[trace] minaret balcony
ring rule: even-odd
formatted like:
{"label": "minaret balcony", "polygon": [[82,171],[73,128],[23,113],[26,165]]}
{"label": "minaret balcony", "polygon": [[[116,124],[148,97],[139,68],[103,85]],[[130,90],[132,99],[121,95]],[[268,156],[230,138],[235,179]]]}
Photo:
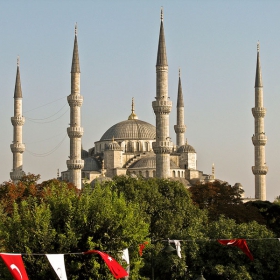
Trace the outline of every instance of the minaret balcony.
{"label": "minaret balcony", "polygon": [[186,130],[186,125],[174,125],[174,129],[176,133],[184,133]]}
{"label": "minaret balcony", "polygon": [[256,146],[262,146],[266,145],[267,141],[267,138],[265,134],[264,133],[260,133],[262,134],[254,135],[253,134],[252,141],[255,147]]}
{"label": "minaret balcony", "polygon": [[22,143],[14,143],[10,145],[11,151],[14,153],[23,153],[25,150],[25,145]]}
{"label": "minaret balcony", "polygon": [[25,172],[21,170],[12,170],[14,171],[10,172],[10,177],[12,181],[16,181],[20,180],[24,175],[25,177]]}
{"label": "minaret balcony", "polygon": [[173,150],[173,144],[169,141],[159,141],[157,142],[153,142],[152,145],[153,150],[155,154],[170,154]]}
{"label": "minaret balcony", "polygon": [[152,106],[155,114],[170,114],[172,106],[172,101],[166,100],[157,100],[152,102]]}
{"label": "minaret balcony", "polygon": [[252,166],[252,171],[254,175],[266,175],[268,171],[268,167],[265,165],[263,166]]}
{"label": "minaret balcony", "polygon": [[73,160],[67,160],[67,166],[69,170],[78,169],[82,169],[84,166],[84,160],[79,159],[75,159]]}
{"label": "minaret balcony", "polygon": [[256,108],[252,108],[252,113],[255,118],[261,118],[265,117],[266,112],[266,108],[262,107],[254,107]]}
{"label": "minaret balcony", "polygon": [[69,127],[68,126],[67,131],[69,138],[81,138],[83,135],[84,131],[82,127]]}
{"label": "minaret balcony", "polygon": [[11,121],[13,126],[23,126],[25,122],[25,118],[22,116],[13,116],[15,117],[11,117]]}
{"label": "minaret balcony", "polygon": [[83,103],[83,95],[82,97],[79,93],[78,95],[71,95],[67,96],[68,103],[70,107],[74,107],[76,106],[81,107]]}

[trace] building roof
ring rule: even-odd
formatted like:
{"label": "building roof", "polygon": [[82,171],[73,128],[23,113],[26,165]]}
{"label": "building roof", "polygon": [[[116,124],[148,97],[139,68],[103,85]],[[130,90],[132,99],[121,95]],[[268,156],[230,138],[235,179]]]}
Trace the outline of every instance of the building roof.
{"label": "building roof", "polygon": [[178,148],[177,152],[180,153],[194,153],[196,152],[194,148],[186,142],[186,143]]}
{"label": "building roof", "polygon": [[156,127],[146,122],[136,119],[128,119],[130,120],[123,121],[118,123],[114,125],[105,132],[101,138],[100,141],[108,140],[112,140],[113,137],[116,140],[154,140],[156,136]]}
{"label": "building roof", "polygon": [[[156,169],[156,156],[151,156],[149,157],[144,157],[132,164],[129,168],[151,168]],[[175,169],[179,168],[174,162],[170,160],[170,167],[171,169]]]}

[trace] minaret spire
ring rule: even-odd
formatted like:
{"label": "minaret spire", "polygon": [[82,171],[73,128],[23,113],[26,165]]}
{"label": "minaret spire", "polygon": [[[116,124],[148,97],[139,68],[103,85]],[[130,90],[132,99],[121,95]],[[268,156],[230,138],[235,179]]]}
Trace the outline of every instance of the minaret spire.
{"label": "minaret spire", "polygon": [[80,109],[82,105],[83,101],[83,97],[80,93],[80,69],[78,48],[77,35],[77,23],[75,26],[75,33],[73,53],[71,72],[71,94],[67,98],[70,108],[70,127],[67,128],[67,132],[70,139],[70,156],[68,161],[67,159],[67,165],[69,173],[69,179],[77,188],[81,189],[81,170],[84,166],[84,162],[81,158],[81,138],[83,134],[83,129],[81,126],[81,114]]}
{"label": "minaret spire", "polygon": [[161,8],[161,21],[160,28],[159,41],[158,46],[157,61],[156,65],[159,66],[168,66],[167,59],[166,50],[165,37],[164,33],[163,18],[163,8]]}
{"label": "minaret spire", "polygon": [[22,93],[20,76],[19,63],[19,56],[17,59],[17,67],[15,87],[14,94],[14,115],[11,119],[12,124],[14,128],[13,131],[13,142],[10,146],[11,150],[13,154],[13,168],[11,173],[10,171],[10,178],[15,182],[21,179],[25,174],[23,170],[23,153],[25,150],[25,146],[22,142],[22,126],[24,125],[25,119],[22,115]]}
{"label": "minaret spire", "polygon": [[181,81],[181,71],[179,68],[179,77],[178,88],[177,107],[177,124],[173,126],[176,134],[176,145],[179,147],[183,145],[184,145],[185,136],[186,126],[184,123],[184,103],[182,90]]}
{"label": "minaret spire", "polygon": [[258,41],[257,48],[257,61],[256,66],[255,89],[255,106],[252,110],[252,113],[255,119],[255,133],[252,138],[253,146],[254,144],[255,162],[255,166],[252,167],[252,171],[255,176],[255,198],[261,200],[266,200],[266,175],[268,171],[268,167],[266,166],[265,155],[265,147],[267,140],[264,130],[264,118],[267,110],[263,106],[263,91],[262,76],[260,60],[259,43]]}
{"label": "minaret spire", "polygon": [[173,146],[170,140],[169,133],[169,116],[172,107],[172,103],[169,99],[168,94],[168,68],[166,50],[164,31],[163,22],[163,11],[161,8],[161,18],[159,39],[158,48],[156,67],[156,101],[153,101],[152,104],[153,109],[156,116],[156,142],[153,142],[153,149],[156,155],[156,177],[163,178],[168,178],[170,175],[170,154],[172,150]]}

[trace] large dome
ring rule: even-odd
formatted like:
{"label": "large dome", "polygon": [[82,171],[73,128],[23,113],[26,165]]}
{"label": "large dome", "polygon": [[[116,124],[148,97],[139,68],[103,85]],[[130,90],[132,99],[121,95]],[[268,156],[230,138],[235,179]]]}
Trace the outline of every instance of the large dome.
{"label": "large dome", "polygon": [[136,119],[128,119],[130,120],[123,121],[116,124],[107,130],[103,135],[100,140],[100,141],[116,139],[131,140],[154,140],[156,136],[156,127],[146,122]]}

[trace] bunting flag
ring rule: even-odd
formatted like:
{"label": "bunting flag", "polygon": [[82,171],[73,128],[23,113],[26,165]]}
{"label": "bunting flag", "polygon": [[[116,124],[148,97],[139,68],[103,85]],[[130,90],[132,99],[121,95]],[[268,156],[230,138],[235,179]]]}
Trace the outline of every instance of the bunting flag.
{"label": "bunting flag", "polygon": [[145,241],[145,242],[139,245],[139,255],[142,256],[144,248],[145,248],[148,243],[148,241]]}
{"label": "bunting flag", "polygon": [[28,280],[28,278],[23,262],[21,255],[22,254],[14,254],[4,253],[0,253],[0,255],[3,260],[11,273],[15,280]]}
{"label": "bunting flag", "polygon": [[248,247],[247,243],[245,239],[234,239],[230,240],[222,239],[223,240],[218,240],[219,243],[223,245],[230,245],[235,246],[239,248],[253,261],[253,257]]}
{"label": "bunting flag", "polygon": [[181,253],[181,245],[179,240],[170,240],[170,242],[174,242],[176,248],[177,254],[179,258],[182,258]]}
{"label": "bunting flag", "polygon": [[53,268],[57,275],[59,279],[63,280],[67,280],[66,270],[65,269],[64,254],[46,254],[46,256],[48,259]]}
{"label": "bunting flag", "polygon": [[107,265],[113,275],[116,279],[123,278],[127,276],[128,276],[128,274],[126,270],[114,259],[110,256],[103,252],[96,250],[91,250],[83,253],[86,254],[99,254]]}
{"label": "bunting flag", "polygon": [[130,263],[129,259],[129,255],[128,248],[127,248],[123,250],[122,253],[122,257],[121,258],[126,261],[127,265],[128,264]]}

